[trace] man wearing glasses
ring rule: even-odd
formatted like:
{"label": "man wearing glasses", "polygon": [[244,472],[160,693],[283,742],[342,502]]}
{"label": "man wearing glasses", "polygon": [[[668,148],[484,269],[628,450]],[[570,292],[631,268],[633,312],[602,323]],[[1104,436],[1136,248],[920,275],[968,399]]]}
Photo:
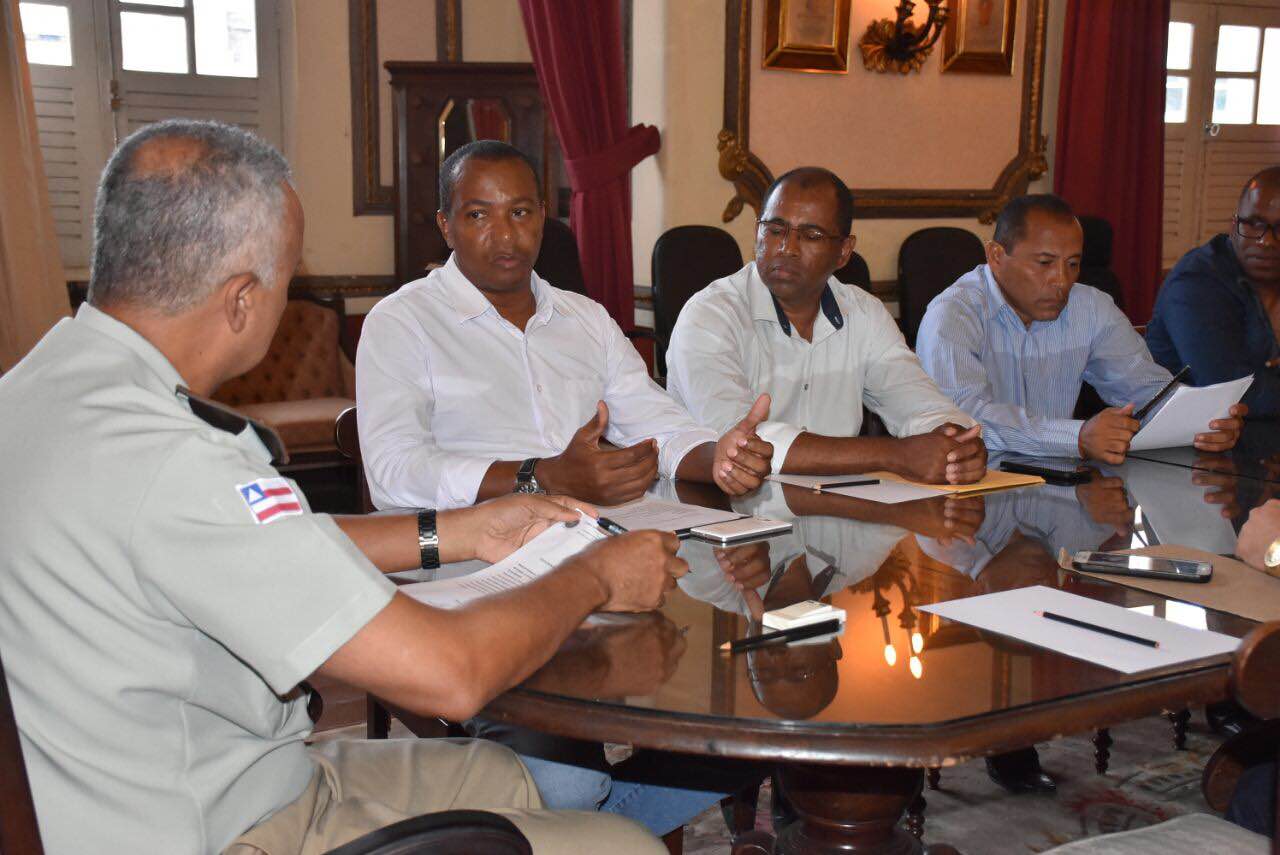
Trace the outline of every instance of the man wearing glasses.
{"label": "man wearing glasses", "polygon": [[[668,389],[700,423],[717,431],[738,422],[762,393],[771,395],[770,417],[756,427],[760,437],[773,444],[772,471],[801,474],[841,474],[888,470],[914,480],[936,483],[973,483],[985,475],[986,450],[974,421],[957,408],[928,377],[879,298],[834,279],[833,273],[849,261],[856,240],[851,233],[853,199],[846,185],[827,169],[805,167],[784,174],[768,190],[758,228],[754,261],[733,275],[716,281],[693,297],[679,315],[668,351]],[[892,436],[859,437],[864,404],[883,418]]]}
{"label": "man wearing glasses", "polygon": [[1218,234],[1207,243],[1186,253],[1171,271],[1160,292],[1145,338],[1155,360],[1172,371],[1190,365],[1192,385],[1207,385],[1254,374],[1254,382],[1243,399],[1253,417],[1274,418],[1280,416],[1280,260],[1280,165],[1261,171],[1244,185],[1229,234]]}

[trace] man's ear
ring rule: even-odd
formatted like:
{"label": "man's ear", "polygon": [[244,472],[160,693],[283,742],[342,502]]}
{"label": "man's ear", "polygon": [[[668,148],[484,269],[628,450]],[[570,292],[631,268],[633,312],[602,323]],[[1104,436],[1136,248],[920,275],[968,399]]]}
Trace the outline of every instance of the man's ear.
{"label": "man's ear", "polygon": [[999,269],[1003,264],[1007,257],[1007,252],[1002,244],[994,240],[989,240],[986,245],[986,256],[988,265],[993,269]]}
{"label": "man's ear", "polygon": [[843,268],[849,261],[853,253],[856,246],[856,235],[851,234],[842,240],[838,266],[837,269]]}
{"label": "man's ear", "polygon": [[447,246],[452,250],[453,246],[449,232],[448,218],[445,212],[438,210],[436,214],[436,221],[439,229],[445,240]]}
{"label": "man's ear", "polygon": [[249,316],[261,296],[262,288],[256,276],[251,273],[234,274],[221,285],[222,302],[226,321],[231,331],[238,334],[244,330],[248,323]]}

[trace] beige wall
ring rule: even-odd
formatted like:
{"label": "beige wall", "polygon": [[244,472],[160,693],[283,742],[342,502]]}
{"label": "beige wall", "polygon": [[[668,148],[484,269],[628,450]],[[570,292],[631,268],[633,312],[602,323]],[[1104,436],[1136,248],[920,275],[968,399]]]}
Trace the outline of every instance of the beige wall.
{"label": "beige wall", "polygon": [[[293,14],[285,16],[283,35],[286,147],[307,217],[302,272],[313,275],[387,275],[394,271],[393,219],[389,216],[353,216],[348,3],[344,0],[294,0]],[[475,61],[530,61],[517,0],[463,0],[463,57]],[[435,58],[435,0],[378,0],[379,65],[388,60],[431,60]],[[385,71],[381,72],[380,109],[383,181],[391,182],[391,109]]]}
{"label": "beige wall", "polygon": [[[654,241],[663,229],[687,223],[720,224],[720,215],[733,190],[718,174],[715,141],[722,124],[724,3],[720,0],[637,0],[633,36],[633,119],[657,124],[663,133],[663,148],[654,163],[641,164],[633,180],[635,219],[635,272],[638,283],[649,283],[648,257]],[[851,32],[854,67],[848,76],[833,77],[772,72],[754,74],[753,85],[788,103],[785,120],[771,125],[753,97],[751,147],[775,173],[809,159],[840,169],[828,161],[841,155],[840,143],[855,124],[883,130],[891,124],[880,118],[897,99],[922,93],[929,112],[944,117],[927,130],[938,140],[956,115],[971,123],[982,115],[1017,124],[1014,109],[979,111],[1000,83],[1017,86],[1008,78],[992,83],[992,78],[939,74],[936,51],[920,74],[903,79],[862,70],[855,43],[872,14],[886,13],[890,0],[874,0],[875,6],[857,2]],[[950,183],[951,168],[971,179],[984,169],[991,174],[974,186],[989,185],[1016,149],[1016,130],[998,147],[970,146],[963,158],[938,158],[940,167],[923,164],[923,146],[897,145],[908,153],[864,182],[868,186],[913,187],[930,180],[937,186]],[[905,236],[918,229],[942,224],[970,229],[986,240],[992,231],[973,218],[956,219],[864,220],[855,223],[859,251],[867,260],[874,280],[896,278],[897,250]],[[1052,147],[1065,3],[1051,2],[1046,62],[1044,130]],[[838,92],[852,80],[865,93],[873,93],[875,108],[835,116],[819,105],[856,100]],[[754,213],[749,209],[725,227],[737,238],[746,258],[751,255]],[[763,2],[755,2],[753,30],[757,68]],[[795,126],[800,119],[810,124],[808,131],[798,133]],[[1021,62],[1024,32],[1017,42],[1018,66]],[[820,137],[829,141],[815,148],[806,142]],[[841,126],[835,133],[821,132],[828,124]],[[860,146],[880,148],[881,143],[862,140]],[[1043,179],[1033,187],[1046,190],[1051,184]]]}
{"label": "beige wall", "polygon": [[[678,225],[696,223],[721,225],[721,214],[732,195],[732,186],[718,175],[715,140],[722,123],[724,2],[720,0],[634,0],[632,121],[656,124],[664,135],[662,151],[639,166],[633,176],[633,233],[636,282],[648,285],[651,248],[662,231]],[[390,216],[353,216],[347,4],[344,0],[295,0],[298,8],[285,28],[286,143],[308,218],[303,268],[311,275],[386,275],[393,271],[392,222]],[[463,57],[475,61],[530,61],[516,0],[464,0]],[[378,0],[380,60],[435,58],[435,9],[433,0]],[[989,238],[990,228],[971,220],[864,220],[855,224],[859,248],[877,281],[895,278],[897,248],[910,232],[932,225],[955,225]],[[904,80],[864,72],[859,65],[850,73],[879,97],[913,92],[912,85],[944,84],[948,98],[973,86],[964,113],[972,116],[990,84],[980,78],[938,74],[936,55],[920,74]],[[1053,139],[1065,3],[1051,2],[1046,70],[1044,132]],[[814,154],[792,148],[786,134],[772,131],[758,107],[754,113],[752,146],[776,172]],[[923,169],[919,157],[908,157],[878,175],[877,186],[914,186]],[[746,258],[752,253],[751,210],[725,226],[738,241]],[[835,85],[812,76],[770,72],[783,88]],[[390,181],[390,103],[384,91],[382,106],[384,177]],[[874,117],[851,113],[840,121],[874,124]],[[869,17],[874,10],[855,3],[858,18]],[[851,27],[854,42],[865,24],[855,20]],[[823,102],[806,96],[790,99],[807,104]],[[971,159],[965,169],[978,169],[979,160]],[[763,3],[757,0],[755,14],[761,16]],[[1051,187],[1048,177],[1034,186]],[[759,19],[752,28],[759,42]],[[935,113],[946,112],[931,100]]]}

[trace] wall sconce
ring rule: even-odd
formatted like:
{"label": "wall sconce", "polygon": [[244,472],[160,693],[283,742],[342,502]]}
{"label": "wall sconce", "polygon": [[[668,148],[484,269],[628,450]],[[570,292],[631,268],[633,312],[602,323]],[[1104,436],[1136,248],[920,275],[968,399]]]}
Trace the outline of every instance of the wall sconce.
{"label": "wall sconce", "polygon": [[872,21],[859,43],[865,68],[882,73],[892,69],[904,74],[920,69],[943,31],[950,11],[943,5],[946,0],[925,0],[929,8],[928,18],[919,29],[910,21],[915,5],[914,0],[900,0],[896,10],[896,20],[887,18]]}

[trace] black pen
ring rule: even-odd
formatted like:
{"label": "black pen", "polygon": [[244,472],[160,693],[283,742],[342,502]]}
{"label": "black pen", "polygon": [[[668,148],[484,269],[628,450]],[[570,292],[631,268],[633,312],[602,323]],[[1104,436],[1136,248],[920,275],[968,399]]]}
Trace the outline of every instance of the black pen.
{"label": "black pen", "polygon": [[841,619],[835,618],[829,620],[788,629],[771,632],[723,643],[720,647],[720,651],[735,653],[773,644],[784,643],[820,636],[837,631],[842,625]]}
{"label": "black pen", "polygon": [[841,487],[876,485],[881,483],[880,479],[872,478],[870,479],[864,479],[830,482],[822,482],[815,485],[815,490],[823,490]]}
{"label": "black pen", "polygon": [[597,525],[611,535],[618,535],[625,534],[628,530],[617,523],[608,518],[601,516],[596,519]]}
{"label": "black pen", "polygon": [[1185,365],[1176,375],[1174,375],[1171,379],[1149,402],[1137,411],[1133,413],[1132,418],[1136,420],[1140,421],[1150,412],[1152,408],[1164,398],[1181,380],[1190,370],[1190,365]]}
{"label": "black pen", "polygon": [[1049,612],[1040,611],[1035,613],[1046,619],[1084,629],[1093,631],[1113,637],[1155,648],[1160,648],[1159,642],[1154,640],[1132,635],[1116,630],[1092,624],[1073,618]]}

